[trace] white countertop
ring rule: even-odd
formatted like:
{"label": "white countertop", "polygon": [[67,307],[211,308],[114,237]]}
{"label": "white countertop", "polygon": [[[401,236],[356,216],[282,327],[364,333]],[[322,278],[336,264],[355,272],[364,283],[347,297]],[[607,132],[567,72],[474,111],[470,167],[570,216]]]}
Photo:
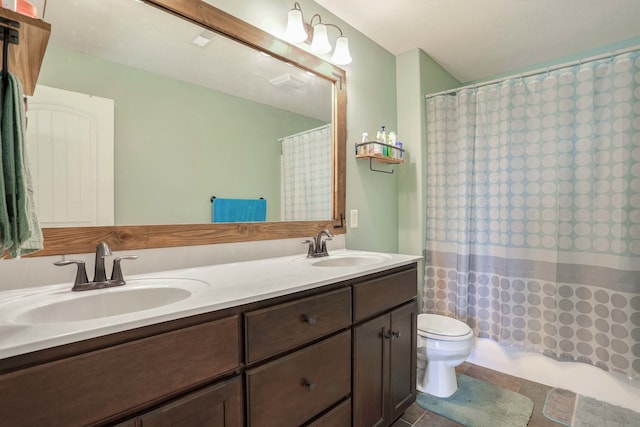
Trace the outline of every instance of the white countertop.
{"label": "white countertop", "polygon": [[[422,258],[417,256],[379,253],[343,249],[330,252],[330,258],[379,256],[377,263],[366,265],[319,267],[310,264],[327,258],[308,259],[299,255],[250,261],[126,276],[127,285],[108,289],[79,292],[72,292],[70,283],[0,292],[0,359],[158,323],[219,310],[302,291],[413,263]],[[176,279],[187,279],[201,282],[198,290],[189,298],[159,307],[101,318],[78,321],[66,321],[51,323],[36,323],[21,321],[16,314],[25,306],[36,304],[46,305],[47,298],[62,298],[71,299],[102,292],[115,292],[130,286],[143,287],[147,282],[156,284],[169,283]]]}

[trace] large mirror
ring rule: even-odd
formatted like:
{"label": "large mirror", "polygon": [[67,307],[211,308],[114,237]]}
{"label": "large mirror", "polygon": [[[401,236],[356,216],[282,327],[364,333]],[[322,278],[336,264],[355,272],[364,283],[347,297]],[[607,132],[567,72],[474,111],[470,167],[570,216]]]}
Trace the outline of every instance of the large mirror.
{"label": "large mirror", "polygon": [[[45,228],[45,249],[40,255],[91,251],[97,241],[108,240],[116,250],[298,237],[329,227],[334,233],[343,233],[341,216],[344,212],[345,102],[346,92],[344,71],[200,1],[156,0],[141,2],[113,0],[85,0],[81,2],[48,2],[44,19],[52,24],[52,35],[38,83],[53,87],[115,100],[114,226]],[[329,203],[324,213],[310,218],[287,217],[284,206],[283,140],[318,128],[329,134],[330,170],[325,190]],[[246,199],[262,197],[267,200],[266,222],[211,224],[211,196]]]}

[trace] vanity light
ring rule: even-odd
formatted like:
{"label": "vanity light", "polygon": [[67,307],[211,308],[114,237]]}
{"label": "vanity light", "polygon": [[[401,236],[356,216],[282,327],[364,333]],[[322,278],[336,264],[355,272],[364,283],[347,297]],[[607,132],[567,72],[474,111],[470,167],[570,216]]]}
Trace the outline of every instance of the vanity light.
{"label": "vanity light", "polygon": [[299,43],[303,42],[308,39],[307,33],[305,29],[305,25],[303,19],[302,11],[299,4],[296,2],[293,9],[290,10],[288,14],[288,22],[286,30],[284,35],[285,39],[293,43]]}
{"label": "vanity light", "polygon": [[[352,58],[349,51],[348,40],[343,34],[341,29],[337,26],[332,24],[323,23],[320,14],[314,14],[308,24],[304,22],[303,14],[299,3],[295,1],[293,9],[289,10],[287,27],[284,36],[285,39],[292,43],[310,43],[310,52],[317,54],[323,54],[328,53],[333,49],[328,39],[327,28],[331,27],[335,28],[341,33],[336,40],[336,47],[330,61],[338,65],[346,65],[352,62]],[[317,23],[313,23],[317,17]]]}
{"label": "vanity light", "polygon": [[325,24],[319,23],[313,27],[313,37],[310,49],[311,52],[317,54],[324,54],[329,52],[333,49],[329,42],[327,32],[327,28]]}
{"label": "vanity light", "polygon": [[352,62],[352,57],[351,57],[348,45],[348,39],[342,35],[337,38],[334,53],[331,59],[332,62],[338,65],[344,65],[348,64]]}

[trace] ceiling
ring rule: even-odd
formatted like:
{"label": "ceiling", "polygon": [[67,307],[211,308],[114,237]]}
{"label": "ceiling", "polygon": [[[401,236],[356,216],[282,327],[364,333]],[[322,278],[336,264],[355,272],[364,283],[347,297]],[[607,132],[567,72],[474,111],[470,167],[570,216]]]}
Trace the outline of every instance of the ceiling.
{"label": "ceiling", "polygon": [[[232,40],[218,35],[192,23],[138,1],[110,0],[58,0],[46,2],[42,0],[30,0],[52,27],[50,45],[56,45],[77,52],[222,92],[327,122],[331,122],[332,106],[332,86],[331,82]],[[205,36],[211,40],[205,47],[198,47],[191,42],[198,36]]]}
{"label": "ceiling", "polygon": [[[396,56],[419,47],[462,83],[483,79],[520,70],[560,58],[640,36],[640,0],[384,0],[314,0]],[[357,62],[357,52],[351,53]]]}

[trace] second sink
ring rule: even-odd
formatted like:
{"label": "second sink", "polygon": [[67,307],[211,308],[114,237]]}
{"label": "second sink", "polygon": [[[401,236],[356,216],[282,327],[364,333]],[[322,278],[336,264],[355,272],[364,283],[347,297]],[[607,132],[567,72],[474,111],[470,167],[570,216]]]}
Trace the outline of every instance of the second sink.
{"label": "second sink", "polygon": [[374,265],[383,262],[389,258],[382,255],[374,254],[365,254],[361,255],[331,255],[327,257],[315,260],[311,262],[311,266],[322,267],[346,267],[363,266]]}

